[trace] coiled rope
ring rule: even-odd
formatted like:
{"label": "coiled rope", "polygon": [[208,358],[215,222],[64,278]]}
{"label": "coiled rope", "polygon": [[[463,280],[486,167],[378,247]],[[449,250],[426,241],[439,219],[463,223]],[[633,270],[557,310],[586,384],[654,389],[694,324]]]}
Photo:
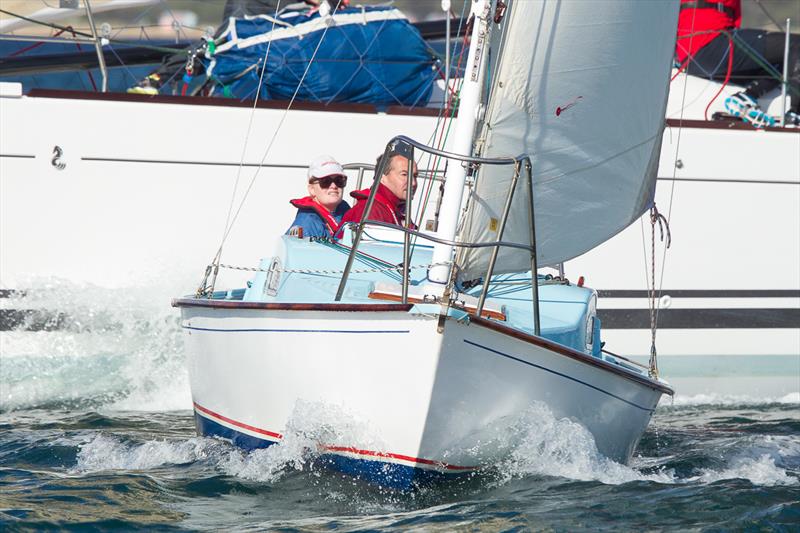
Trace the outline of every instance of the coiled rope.
{"label": "coiled rope", "polygon": [[[648,289],[651,333],[651,345],[649,365],[649,376],[653,378],[658,378],[658,372],[656,342],[657,322],[658,313],[656,284],[655,259],[656,250],[655,241],[656,225],[658,225],[660,233],[660,239],[663,243],[666,237],[665,250],[669,248],[671,244],[671,234],[668,222],[665,216],[660,213],[654,203],[650,210],[651,232],[651,283]],[[660,287],[658,292],[660,295]]]}

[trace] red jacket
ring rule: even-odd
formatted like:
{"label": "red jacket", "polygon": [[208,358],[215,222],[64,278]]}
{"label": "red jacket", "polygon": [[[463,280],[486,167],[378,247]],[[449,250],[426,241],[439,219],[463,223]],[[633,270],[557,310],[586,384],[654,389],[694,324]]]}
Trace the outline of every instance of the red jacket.
{"label": "red jacket", "polygon": [[[337,207],[335,213],[331,213],[320,204],[315,201],[310,195],[303,198],[290,200],[291,205],[298,209],[297,215],[287,233],[295,226],[299,226],[303,228],[307,237],[312,236],[317,237],[333,235],[339,226],[339,221],[343,215],[349,208],[347,202],[342,201]],[[314,220],[314,215],[308,215],[311,213],[315,213],[319,220]]]}
{"label": "red jacket", "polygon": [[[741,24],[741,0],[717,0],[705,2],[694,0],[681,0],[681,9],[679,15],[676,48],[676,57],[679,62],[683,63],[688,56],[693,56],[697,51],[720,35],[720,30],[739,28]],[[698,5],[705,5],[705,7],[693,7]]]}
{"label": "red jacket", "polygon": [[[397,197],[383,184],[379,184],[371,211],[368,216],[368,220],[384,222],[399,225],[403,225],[404,221],[404,213],[401,209],[403,202]],[[349,222],[359,223],[366,206],[370,191],[369,188],[358,191],[354,191],[349,194],[358,201],[355,206],[346,213],[342,220],[342,225]]]}

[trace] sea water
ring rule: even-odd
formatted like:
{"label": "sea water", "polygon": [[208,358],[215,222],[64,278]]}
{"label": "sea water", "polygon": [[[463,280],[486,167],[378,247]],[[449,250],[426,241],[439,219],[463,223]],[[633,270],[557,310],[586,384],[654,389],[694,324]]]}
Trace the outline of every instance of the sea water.
{"label": "sea water", "polygon": [[219,529],[306,531],[332,530],[441,531],[464,530],[712,530],[800,531],[800,394],[771,397],[684,396],[662,400],[632,462],[624,466],[599,455],[590,434],[575,422],[555,418],[544,406],[534,406],[515,423],[512,451],[506,460],[460,482],[404,494],[378,488],[315,467],[315,443],[328,427],[347,424],[340,414],[297,408],[281,445],[246,453],[221,440],[196,437],[177,313],[159,296],[160,289],[127,291],[56,285],[26,296],[27,305],[66,309],[70,317],[56,331],[0,332],[0,529],[14,531],[32,528]]}

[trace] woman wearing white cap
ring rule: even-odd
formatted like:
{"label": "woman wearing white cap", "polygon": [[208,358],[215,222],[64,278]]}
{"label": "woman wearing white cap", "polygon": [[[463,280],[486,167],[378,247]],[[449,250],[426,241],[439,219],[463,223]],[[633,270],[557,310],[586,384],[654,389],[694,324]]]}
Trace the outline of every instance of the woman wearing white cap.
{"label": "woman wearing white cap", "polygon": [[286,233],[303,237],[332,237],[338,228],[343,216],[350,208],[349,204],[343,200],[343,192],[347,182],[347,178],[341,165],[333,157],[325,155],[315,157],[308,169],[308,188],[309,196],[289,201],[298,209],[294,222]]}

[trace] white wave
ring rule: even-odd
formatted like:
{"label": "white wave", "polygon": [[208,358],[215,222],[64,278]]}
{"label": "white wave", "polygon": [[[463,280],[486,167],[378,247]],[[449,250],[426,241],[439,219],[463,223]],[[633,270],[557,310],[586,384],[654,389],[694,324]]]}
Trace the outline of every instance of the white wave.
{"label": "white wave", "polygon": [[692,478],[686,481],[698,481],[704,483],[712,483],[723,480],[736,479],[745,479],[756,485],[766,486],[787,485],[799,485],[800,481],[795,477],[789,475],[787,471],[777,465],[775,459],[768,453],[756,458],[748,457],[735,458],[728,467],[722,470],[703,470],[700,476]]}
{"label": "white wave", "polygon": [[77,464],[70,472],[74,474],[79,474],[110,470],[146,470],[174,464],[186,464],[219,456],[226,446],[217,440],[197,437],[179,441],[157,440],[149,441],[139,444],[127,444],[118,438],[100,434],[81,446],[77,456]]}
{"label": "white wave", "polygon": [[697,483],[712,483],[719,480],[739,478],[748,480],[757,485],[796,485],[800,483],[796,475],[782,465],[800,460],[800,443],[791,437],[763,435],[755,435],[744,439],[737,437],[725,443],[717,443],[717,453],[724,457],[724,467],[701,470],[701,474],[679,479],[672,470],[667,469],[654,473],[644,474],[638,469],[665,463],[663,458],[634,458],[629,467],[612,461],[599,452],[592,434],[583,426],[571,420],[555,418],[545,405],[539,404],[532,408],[505,433],[507,441],[517,441],[510,446],[508,458],[499,465],[502,481],[534,475],[552,476],[582,481],[595,481],[613,485],[636,481],[647,481],[670,484]]}
{"label": "white wave", "polygon": [[247,454],[232,454],[222,466],[223,470],[228,474],[254,481],[273,482],[280,478],[287,470],[302,470],[309,467],[325,446],[351,446],[370,449],[386,449],[369,428],[369,424],[345,412],[339,406],[312,402],[298,401],[289,418],[281,441],[267,448]]}
{"label": "white wave", "polygon": [[633,468],[616,462],[602,455],[598,450],[592,434],[584,427],[578,423],[568,419],[557,419],[544,404],[536,404],[515,424],[516,430],[508,434],[510,438],[517,439],[507,460],[500,465],[500,471],[505,480],[533,475],[544,475],[584,481],[598,481],[605,484],[620,484],[632,481],[643,480],[665,483],[671,483],[675,481],[673,474],[669,472],[650,474],[643,474]]}
{"label": "white wave", "polygon": [[692,476],[680,481],[688,483],[712,483],[723,480],[738,479],[745,479],[756,485],[767,486],[800,484],[800,479],[786,465],[796,464],[800,458],[800,442],[791,436],[779,435],[750,435],[746,437],[732,437],[715,441],[715,455],[723,459],[724,465],[717,468],[701,469],[698,475]]}
{"label": "white wave", "polygon": [[[715,455],[723,461],[719,467],[703,469],[688,477],[678,478],[672,470],[664,469],[651,474],[641,472],[663,463],[664,457],[635,458],[630,466],[619,464],[602,455],[597,449],[594,439],[587,429],[574,421],[556,418],[544,404],[537,404],[507,427],[500,442],[486,443],[495,450],[507,449],[506,459],[492,466],[499,475],[498,483],[503,484],[513,479],[531,476],[549,476],[581,481],[595,481],[610,485],[639,481],[667,484],[708,484],[730,479],[744,479],[761,486],[798,485],[800,480],[786,465],[795,464],[800,456],[800,443],[788,436],[753,435],[745,438],[735,437],[715,441]],[[80,448],[73,473],[78,474],[107,470],[147,470],[173,464],[185,464],[201,461],[222,474],[258,482],[275,483],[292,471],[313,471],[314,461],[327,445],[344,445],[375,449],[385,449],[365,421],[356,419],[334,406],[308,402],[298,402],[284,432],[283,440],[265,449],[246,452],[218,439],[194,437],[180,440],[154,440],[141,443],[128,443],[120,438],[102,434],[89,438],[82,436],[75,442]]]}
{"label": "white wave", "polygon": [[227,475],[260,482],[276,482],[287,470],[302,470],[315,447],[313,441],[291,438],[268,448],[248,452],[234,447],[225,441],[212,438],[194,437],[183,440],[153,440],[140,443],[127,443],[117,437],[101,434],[79,445],[76,466],[70,470],[70,474],[82,474],[113,470],[150,470],[168,465],[185,464],[204,461],[211,467]]}
{"label": "white wave", "polygon": [[109,289],[53,281],[33,284],[34,290],[12,303],[17,307],[59,312],[65,316],[63,328],[57,331],[13,331],[0,333],[0,399],[5,410],[14,410],[64,403],[111,409],[160,411],[191,408],[191,403],[178,313],[162,295],[169,292],[163,287],[170,284],[124,289]]}
{"label": "white wave", "polygon": [[194,437],[183,440],[153,440],[138,444],[125,442],[117,437],[100,434],[88,440],[83,436],[73,443],[79,446],[76,465],[72,472],[77,474],[108,470],[147,470],[171,464],[184,464],[204,460],[217,470],[228,475],[254,481],[272,483],[278,481],[286,472],[310,469],[313,459],[318,456],[322,445],[336,445],[379,446],[372,437],[367,425],[355,419],[334,406],[308,402],[298,402],[294,409],[281,441],[267,448],[247,452],[234,447],[223,440],[210,438]]}
{"label": "white wave", "polygon": [[800,404],[800,392],[792,392],[787,394],[773,397],[769,396],[759,396],[705,393],[693,395],[676,395],[673,401],[662,401],[659,405],[660,408],[668,408],[674,406],[723,405],[721,406],[783,404]]}

